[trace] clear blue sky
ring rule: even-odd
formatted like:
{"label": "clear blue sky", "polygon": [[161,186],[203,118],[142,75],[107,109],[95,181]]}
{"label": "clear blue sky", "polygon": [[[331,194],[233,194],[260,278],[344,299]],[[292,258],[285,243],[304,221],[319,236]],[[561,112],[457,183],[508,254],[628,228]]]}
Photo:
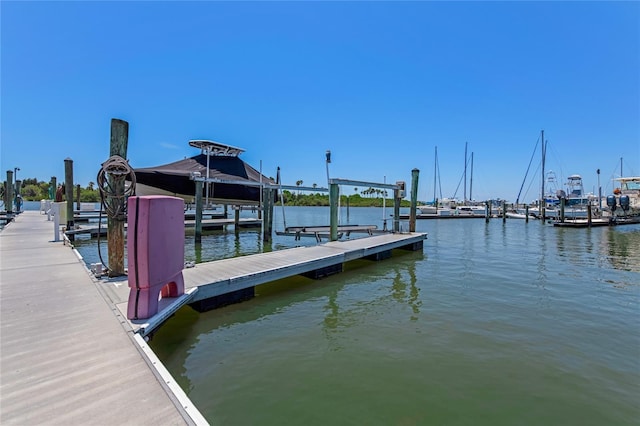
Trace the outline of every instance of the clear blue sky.
{"label": "clear blue sky", "polygon": [[[542,128],[548,141],[547,170],[553,170],[561,181],[571,174],[582,174],[587,192],[597,190],[596,169],[601,169],[601,185],[605,193],[612,191],[611,178],[623,174],[640,176],[640,2],[46,2],[1,2],[1,180],[6,180],[6,170],[19,166],[18,178],[64,179],[64,158],[73,158],[75,182],[87,186],[109,155],[110,118],[120,118],[130,123],[128,158],[133,168],[164,164],[199,153],[187,144],[189,139],[210,139],[247,149],[241,158],[271,177],[280,165],[284,183],[326,186],[325,150],[332,150],[331,177],[380,182],[410,181],[412,168],[420,169],[419,199],[433,199],[434,149],[437,145],[443,197],[453,195],[463,175],[465,142],[474,154],[473,199],[501,198],[515,200]],[[536,199],[540,185],[539,171],[533,184],[526,184],[523,199]],[[541,160],[537,154],[529,174],[534,174]],[[461,184],[456,196],[464,197]]]}

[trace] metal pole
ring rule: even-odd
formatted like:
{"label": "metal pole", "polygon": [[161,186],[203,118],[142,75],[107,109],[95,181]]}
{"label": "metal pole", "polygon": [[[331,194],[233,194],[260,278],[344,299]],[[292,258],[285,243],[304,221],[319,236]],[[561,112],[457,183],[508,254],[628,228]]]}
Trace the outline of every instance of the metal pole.
{"label": "metal pole", "polygon": [[545,217],[545,207],[544,196],[545,174],[545,168],[546,150],[546,146],[544,138],[544,130],[541,130],[541,142],[542,156],[541,171],[542,175],[541,180],[541,189],[539,210],[541,215],[542,223],[544,223]]}
{"label": "metal pole", "polygon": [[602,198],[600,180],[600,169],[597,169],[598,188],[598,208],[601,209],[602,207]]}
{"label": "metal pole", "polygon": [[202,235],[202,219],[203,207],[202,190],[203,186],[201,180],[196,180],[195,183],[196,198],[195,225],[195,243],[201,243]]}
{"label": "metal pole", "polygon": [[207,178],[205,187],[206,191],[206,200],[205,205],[207,209],[209,205],[209,176],[210,156],[210,149],[208,146],[206,150],[207,160],[207,167],[206,178]]}

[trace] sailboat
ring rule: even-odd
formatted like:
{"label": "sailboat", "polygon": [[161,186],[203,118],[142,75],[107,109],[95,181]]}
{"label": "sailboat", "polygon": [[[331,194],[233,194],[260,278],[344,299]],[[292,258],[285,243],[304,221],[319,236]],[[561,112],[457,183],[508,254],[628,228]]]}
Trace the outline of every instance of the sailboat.
{"label": "sailboat", "polygon": [[[440,182],[439,175],[439,164],[438,159],[437,146],[435,147],[434,166],[434,197],[432,202],[422,205],[417,206],[419,217],[424,218],[440,218],[485,217],[486,213],[486,209],[484,205],[476,205],[468,201],[466,195],[466,185],[467,183],[466,174],[468,158],[467,153],[467,144],[465,144],[465,167],[463,176],[464,180],[464,202],[461,203],[455,196],[451,198],[443,198],[441,188],[440,189],[440,198],[437,199],[436,188]],[[471,158],[470,198],[472,193],[473,173],[473,152]]]}

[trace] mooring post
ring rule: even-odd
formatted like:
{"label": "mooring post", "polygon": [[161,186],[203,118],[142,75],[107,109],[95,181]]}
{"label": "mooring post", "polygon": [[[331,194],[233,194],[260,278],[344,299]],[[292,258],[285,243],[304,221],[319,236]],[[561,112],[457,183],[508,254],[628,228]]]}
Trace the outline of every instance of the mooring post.
{"label": "mooring post", "polygon": [[338,208],[339,186],[336,184],[329,182],[329,193],[330,215],[330,241],[338,241]]}
{"label": "mooring post", "polygon": [[55,195],[57,188],[57,178],[54,176],[52,176],[49,190],[49,199],[51,200],[55,200]]}
{"label": "mooring post", "polygon": [[[124,228],[126,218],[124,214],[117,217],[108,217],[108,257],[109,277],[114,277],[124,275],[124,249],[125,245]],[[117,155],[126,160],[128,141],[128,122],[118,119],[112,119],[110,133],[110,156]],[[124,199],[125,187],[125,180],[108,176],[109,183],[113,189],[114,194],[108,198],[108,202],[112,211],[124,212],[126,200]]]}
{"label": "mooring post", "polygon": [[203,203],[203,199],[202,195],[203,189],[203,182],[200,180],[195,180],[195,193],[196,207],[195,216],[195,243],[201,243],[202,233],[202,223]]}
{"label": "mooring post", "polygon": [[506,212],[506,201],[503,200],[502,205],[502,217],[503,223],[506,223],[506,217],[507,219]]}
{"label": "mooring post", "polygon": [[529,221],[529,206],[527,203],[525,206],[525,223],[528,223]]}
{"label": "mooring post", "polygon": [[563,197],[564,198],[560,198],[560,221],[562,224],[565,220],[565,198]]}
{"label": "mooring post", "polygon": [[490,216],[490,212],[489,201],[485,202],[485,223],[489,223]]}
{"label": "mooring post", "polygon": [[591,204],[588,204],[587,207],[587,221],[588,227],[591,227],[592,225],[592,208]]}
{"label": "mooring post", "polygon": [[410,207],[409,232],[415,232],[416,226],[417,197],[418,191],[419,169],[415,168],[412,171],[412,175]]}
{"label": "mooring post", "polygon": [[276,195],[277,195],[277,191],[276,188],[271,188],[268,190],[269,200],[269,217],[268,228],[270,236],[272,236],[273,231],[274,213],[274,208],[275,204],[274,200]]}
{"label": "mooring post", "polygon": [[241,207],[239,204],[237,207],[236,205],[234,220],[234,232],[237,233],[239,232],[240,224],[240,217]]}
{"label": "mooring post", "polygon": [[[74,229],[73,187],[73,160],[69,157],[64,160],[65,168],[65,186],[66,210],[67,218],[66,227],[67,231]],[[70,241],[74,241],[74,235],[69,233],[68,237]]]}
{"label": "mooring post", "polygon": [[5,194],[5,208],[7,213],[9,214],[13,213],[13,170],[7,170],[7,186]]}
{"label": "mooring post", "polygon": [[76,184],[76,210],[81,210],[81,203],[80,198],[81,192],[81,188],[80,184]]}
{"label": "mooring post", "polygon": [[267,242],[271,241],[272,235],[272,226],[271,228],[272,219],[270,216],[273,210],[270,208],[270,204],[272,204],[272,200],[271,196],[272,192],[269,187],[265,186],[262,191],[263,191],[263,202],[262,206],[263,210],[263,223],[262,221],[263,229],[263,241]]}
{"label": "mooring post", "polygon": [[8,188],[7,181],[4,181],[3,184],[3,201],[6,211],[6,207],[8,203],[7,200],[8,195],[8,191],[7,186]]}

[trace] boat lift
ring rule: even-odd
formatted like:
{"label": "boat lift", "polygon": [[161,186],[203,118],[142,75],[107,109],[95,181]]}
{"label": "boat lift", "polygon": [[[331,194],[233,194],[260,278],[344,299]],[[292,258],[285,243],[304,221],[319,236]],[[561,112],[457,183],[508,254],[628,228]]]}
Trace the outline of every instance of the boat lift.
{"label": "boat lift", "polygon": [[[344,233],[366,232],[371,235],[385,231],[379,231],[375,225],[358,225],[340,226],[338,222],[339,212],[339,186],[343,185],[389,189],[394,191],[393,228],[391,232],[397,233],[401,232],[400,221],[400,202],[406,195],[406,182],[398,181],[394,184],[361,181],[348,179],[332,178],[328,180],[330,188],[307,187],[288,185],[283,185],[279,183],[235,181],[202,177],[194,174],[192,178],[196,183],[196,188],[206,182],[231,183],[258,186],[262,188],[263,194],[263,236],[266,241],[270,241],[273,223],[274,191],[283,190],[329,192],[330,216],[330,226],[296,227],[285,227],[284,232],[277,232],[277,235],[291,235],[297,238],[304,236],[314,236],[319,242],[321,237],[328,235],[329,241],[336,241]],[[415,206],[417,202],[418,169],[412,169],[412,181],[411,200],[413,216],[409,224],[409,232],[413,232],[415,228]],[[201,190],[196,189],[196,241],[198,234],[198,220],[201,215],[197,212],[202,209]]]}

